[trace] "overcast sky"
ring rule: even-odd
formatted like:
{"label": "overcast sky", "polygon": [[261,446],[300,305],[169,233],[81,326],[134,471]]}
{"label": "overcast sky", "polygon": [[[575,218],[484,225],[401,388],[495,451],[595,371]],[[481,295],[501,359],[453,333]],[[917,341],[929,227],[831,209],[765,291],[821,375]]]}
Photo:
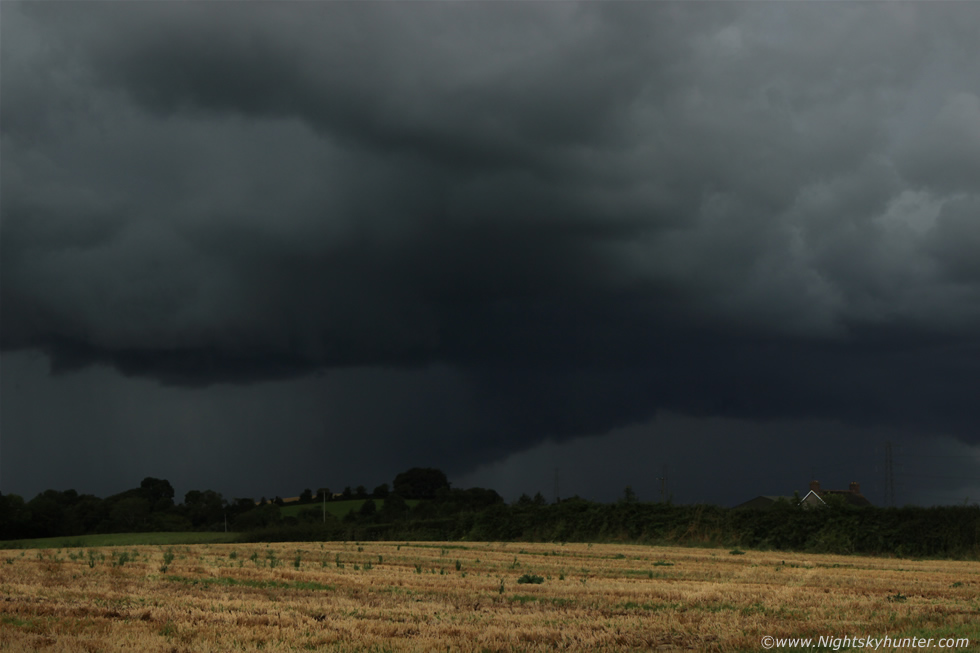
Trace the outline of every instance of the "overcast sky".
{"label": "overcast sky", "polygon": [[859,481],[872,502],[884,503],[886,442],[892,442],[898,503],[971,503],[980,498],[980,4],[972,3],[114,2],[2,3],[0,295],[0,491],[31,496],[48,487],[111,495],[152,476],[170,479],[179,493],[212,487],[228,496],[294,496],[307,487],[376,486],[411,466],[440,466],[457,487],[489,486],[513,500],[522,492],[613,500],[630,483],[642,499],[658,499],[665,468],[674,500],[732,505],[761,494],[791,494],[816,477],[828,488]]}

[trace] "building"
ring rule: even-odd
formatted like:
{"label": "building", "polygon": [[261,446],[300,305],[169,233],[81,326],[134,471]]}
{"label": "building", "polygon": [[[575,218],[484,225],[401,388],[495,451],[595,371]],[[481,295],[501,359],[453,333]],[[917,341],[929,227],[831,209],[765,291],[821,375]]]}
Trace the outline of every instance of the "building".
{"label": "building", "polygon": [[826,500],[832,496],[838,496],[844,499],[847,505],[855,507],[867,507],[872,506],[871,502],[861,494],[859,482],[850,482],[848,490],[833,490],[821,489],[819,481],[814,480],[810,482],[810,490],[800,503],[803,507],[809,508],[827,505]]}
{"label": "building", "polygon": [[809,491],[801,500],[798,493],[794,496],[762,495],[733,507],[737,509],[747,509],[766,510],[772,508],[779,500],[784,500],[791,505],[800,505],[806,508],[826,505],[826,499],[830,496],[841,496],[847,504],[856,507],[866,507],[872,505],[870,501],[861,494],[859,482],[851,482],[848,490],[829,490],[821,489],[819,481],[811,481]]}

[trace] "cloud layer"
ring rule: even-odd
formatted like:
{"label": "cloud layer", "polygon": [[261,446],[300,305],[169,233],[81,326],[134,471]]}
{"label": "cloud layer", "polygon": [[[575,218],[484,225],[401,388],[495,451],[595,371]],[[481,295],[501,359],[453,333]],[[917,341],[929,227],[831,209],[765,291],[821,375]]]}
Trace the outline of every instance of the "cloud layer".
{"label": "cloud layer", "polygon": [[290,378],[335,368],[452,368],[467,388],[471,457],[640,422],[665,409],[682,414],[761,419],[837,419],[856,424],[909,426],[975,440],[980,390],[980,88],[980,8],[967,4],[754,5],[603,3],[298,4],[142,3],[3,4],[1,347],[47,351],[56,372],[104,362],[127,374],[190,387]]}

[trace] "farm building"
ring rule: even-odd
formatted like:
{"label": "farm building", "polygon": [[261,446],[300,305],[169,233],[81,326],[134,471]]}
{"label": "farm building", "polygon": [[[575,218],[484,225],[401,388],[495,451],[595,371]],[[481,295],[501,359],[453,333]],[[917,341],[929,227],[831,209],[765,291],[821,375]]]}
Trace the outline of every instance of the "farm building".
{"label": "farm building", "polygon": [[859,482],[850,482],[848,490],[831,490],[821,489],[819,481],[814,480],[810,482],[810,490],[806,496],[805,495],[800,504],[805,507],[814,507],[826,505],[826,499],[831,496],[839,496],[843,498],[847,504],[856,507],[867,507],[872,505],[870,501],[861,494]]}
{"label": "farm building", "polygon": [[790,496],[762,495],[733,507],[737,509],[749,509],[766,510],[775,506],[778,501],[783,500],[793,505],[801,505],[807,508],[826,505],[826,497],[831,496],[841,496],[850,506],[861,507],[872,506],[871,502],[861,494],[859,482],[851,482],[848,490],[831,490],[821,489],[819,481],[810,481],[809,491],[801,500],[798,495]]}

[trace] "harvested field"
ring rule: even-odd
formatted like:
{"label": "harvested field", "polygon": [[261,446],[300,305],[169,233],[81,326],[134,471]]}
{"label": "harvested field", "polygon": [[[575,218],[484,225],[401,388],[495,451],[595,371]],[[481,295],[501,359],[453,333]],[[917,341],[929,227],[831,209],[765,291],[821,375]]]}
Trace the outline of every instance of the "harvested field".
{"label": "harvested field", "polygon": [[327,543],[217,544],[0,551],[0,650],[193,652],[322,650],[341,651],[760,650],[762,637],[862,637],[967,638],[980,645],[980,563],[956,561],[921,561],[766,552],[617,545],[493,543]]}

